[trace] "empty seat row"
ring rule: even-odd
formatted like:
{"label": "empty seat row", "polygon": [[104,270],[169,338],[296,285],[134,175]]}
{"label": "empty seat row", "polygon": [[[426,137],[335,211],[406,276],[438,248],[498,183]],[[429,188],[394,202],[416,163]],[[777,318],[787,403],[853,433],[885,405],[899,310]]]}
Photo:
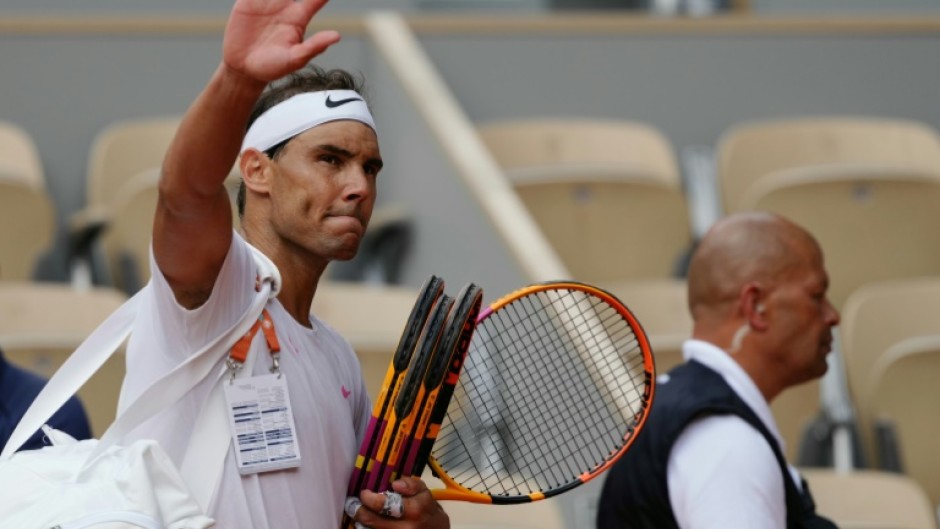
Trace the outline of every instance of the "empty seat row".
{"label": "empty seat row", "polygon": [[[918,122],[868,118],[800,118],[742,124],[726,131],[718,145],[715,183],[724,213],[756,208],[779,212],[805,226],[822,242],[832,277],[831,299],[840,307],[851,291],[866,282],[897,277],[940,274],[940,246],[926,227],[940,221],[940,141],[935,131]],[[620,120],[536,119],[486,122],[479,126],[480,136],[575,279],[596,283],[680,276],[694,237],[689,214],[689,203],[674,147],[660,131],[644,123]],[[110,282],[132,292],[145,279],[149,218],[161,161],[179,120],[174,116],[115,123],[103,130],[94,141],[88,163],[86,207],[69,220],[73,244],[88,256],[87,242],[99,238],[105,260],[97,263],[100,283]],[[49,248],[54,226],[36,149],[22,131],[10,125],[2,128],[15,131],[19,141],[4,141],[0,171],[6,213],[17,208],[43,219],[22,230],[23,224],[6,222],[0,259],[1,278],[20,279],[30,276],[39,252]],[[233,169],[231,181],[233,193],[238,173]]]}

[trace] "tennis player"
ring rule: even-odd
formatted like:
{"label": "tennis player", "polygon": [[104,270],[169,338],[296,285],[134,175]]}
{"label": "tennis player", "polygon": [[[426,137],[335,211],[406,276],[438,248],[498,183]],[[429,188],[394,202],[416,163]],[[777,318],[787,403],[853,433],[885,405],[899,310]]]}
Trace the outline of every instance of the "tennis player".
{"label": "tennis player", "polygon": [[[267,304],[264,337],[253,341],[252,385],[237,385],[251,394],[227,395],[234,422],[256,420],[252,414],[238,414],[232,397],[251,403],[277,399],[278,429],[263,429],[264,435],[235,435],[210,512],[224,529],[336,529],[340,524],[350,472],[371,411],[357,359],[346,341],[324,322],[310,314],[311,303],[328,262],[353,258],[368,224],[376,196],[376,182],[382,163],[375,123],[356,79],[344,71],[307,67],[309,61],[340,40],[336,31],[322,31],[305,38],[307,25],[327,0],[236,0],[224,34],[221,63],[185,115],[163,163],[152,241],[152,279],[145,289],[142,308],[127,351],[127,375],[120,400],[123,407],[152,382],[237,322],[253,298],[256,272],[250,244],[276,263],[283,281],[279,296]],[[361,505],[350,508],[359,523],[374,529],[450,527],[448,517],[418,478],[395,481],[392,494],[361,493]],[[179,466],[203,403],[216,378],[210,376],[181,401],[133,432],[132,437],[157,439]],[[231,206],[223,182],[236,160],[243,176],[241,232],[234,232]],[[281,456],[262,461],[254,457],[254,443],[267,443],[268,450],[280,450]],[[280,376],[266,376],[275,368]]]}

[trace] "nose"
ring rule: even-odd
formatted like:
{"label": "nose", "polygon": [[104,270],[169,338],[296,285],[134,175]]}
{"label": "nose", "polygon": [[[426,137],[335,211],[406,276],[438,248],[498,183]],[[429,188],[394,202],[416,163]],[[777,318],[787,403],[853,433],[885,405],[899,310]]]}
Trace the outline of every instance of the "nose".
{"label": "nose", "polygon": [[375,193],[375,179],[370,175],[361,167],[354,167],[346,171],[344,182],[343,196],[344,200],[351,202],[358,202],[373,198]]}
{"label": "nose", "polygon": [[826,320],[830,326],[835,326],[839,324],[841,320],[841,317],[838,311],[827,297],[826,302]]}

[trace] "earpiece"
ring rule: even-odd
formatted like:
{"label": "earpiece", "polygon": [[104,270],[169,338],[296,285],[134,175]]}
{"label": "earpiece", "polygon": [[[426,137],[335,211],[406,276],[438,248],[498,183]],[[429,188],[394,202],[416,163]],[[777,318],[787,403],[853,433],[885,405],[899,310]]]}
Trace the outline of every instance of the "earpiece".
{"label": "earpiece", "polygon": [[765,311],[765,307],[762,305],[764,304],[757,304],[756,308],[756,312],[759,314],[763,314]]}

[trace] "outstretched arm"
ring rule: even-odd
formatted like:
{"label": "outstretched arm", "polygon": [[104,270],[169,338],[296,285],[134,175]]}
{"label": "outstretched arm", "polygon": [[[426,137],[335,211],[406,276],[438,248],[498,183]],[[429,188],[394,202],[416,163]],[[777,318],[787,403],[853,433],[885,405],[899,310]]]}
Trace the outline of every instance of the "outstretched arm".
{"label": "outstretched arm", "polygon": [[299,69],[340,39],[335,31],[324,31],[305,38],[307,24],[328,0],[237,0],[228,21],[223,42],[223,59],[204,89],[187,111],[164,160],[154,227],[153,244],[156,262],[172,288],[178,302],[186,308],[196,308],[207,300],[231,242],[232,218],[230,202],[223,183],[237,159],[249,112],[267,83]]}

